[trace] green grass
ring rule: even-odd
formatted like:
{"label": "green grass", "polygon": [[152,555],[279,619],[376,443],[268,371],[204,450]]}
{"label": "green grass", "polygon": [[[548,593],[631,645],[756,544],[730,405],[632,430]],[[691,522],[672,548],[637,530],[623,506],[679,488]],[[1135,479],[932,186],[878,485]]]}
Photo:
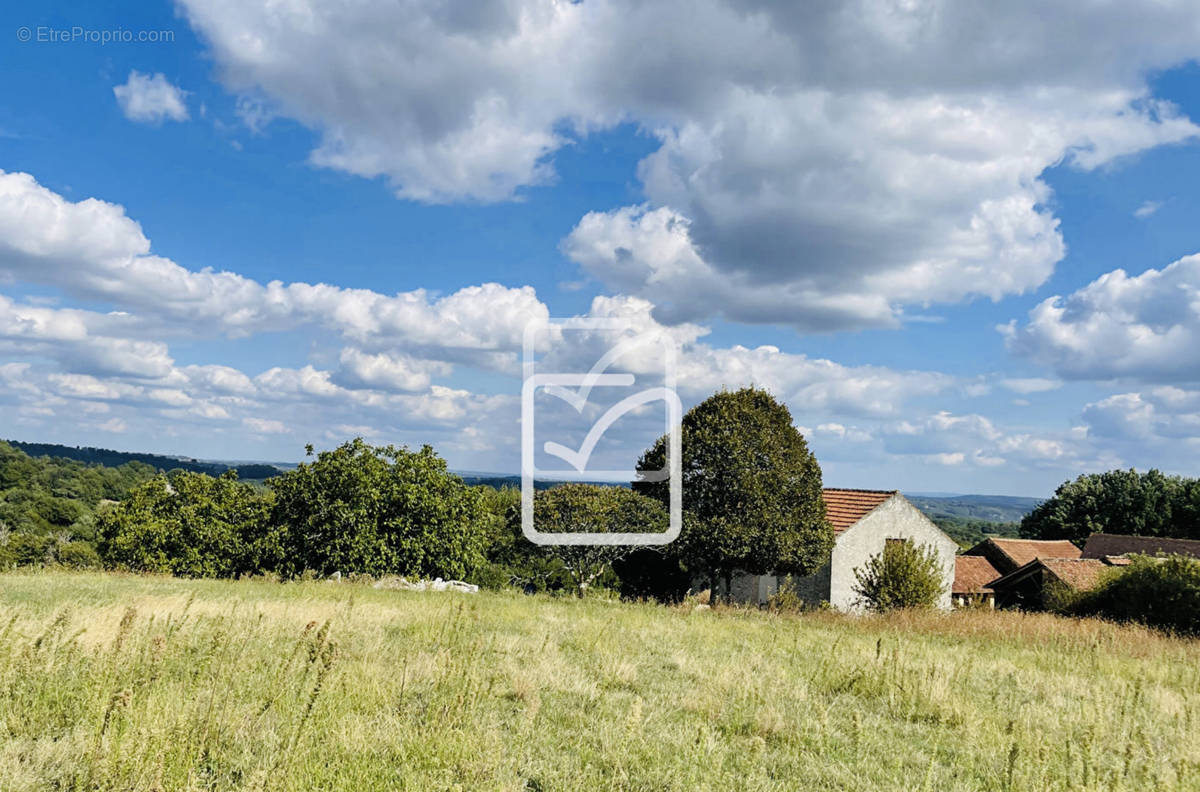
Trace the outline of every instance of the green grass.
{"label": "green grass", "polygon": [[1140,629],[1015,614],[967,613],[853,620],[825,614],[799,616],[489,594],[390,592],[353,584],[188,581],[95,574],[32,573],[0,575],[0,790],[676,790],[810,790],[1200,789],[1200,644],[1166,638]]}

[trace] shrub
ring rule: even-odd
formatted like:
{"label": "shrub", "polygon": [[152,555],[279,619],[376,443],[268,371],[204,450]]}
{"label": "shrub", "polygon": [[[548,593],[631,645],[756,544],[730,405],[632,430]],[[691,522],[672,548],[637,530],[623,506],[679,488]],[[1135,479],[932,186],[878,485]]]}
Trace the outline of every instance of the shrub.
{"label": "shrub", "polygon": [[198,473],[177,471],[168,478],[158,477],[135,489],[127,500],[101,514],[97,528],[99,553],[107,564],[128,570],[173,574],[191,577],[231,577],[241,573],[256,571],[252,551],[259,536],[264,533],[270,501],[248,485],[238,482],[234,471],[230,471],[217,478]]}
{"label": "shrub", "polygon": [[445,462],[428,445],[415,452],[396,446],[374,447],[357,438],[333,450],[319,453],[314,460],[267,482],[276,495],[273,522],[280,533],[275,537],[285,552],[279,572],[292,576],[307,568],[326,575],[335,571],[462,579],[484,564],[485,518],[481,496],[448,471]]}
{"label": "shrub", "polygon": [[932,548],[905,541],[888,541],[883,552],[871,558],[864,567],[854,570],[856,582],[854,589],[864,607],[871,611],[882,612],[906,608],[932,608],[943,593],[943,577],[940,560]]}
{"label": "shrub", "polygon": [[793,583],[785,580],[780,583],[776,592],[768,598],[766,606],[769,611],[784,613],[801,613],[819,610],[827,610],[830,604],[826,601],[815,603],[804,598],[797,590]]}
{"label": "shrub", "polygon": [[71,541],[61,546],[57,551],[57,562],[65,566],[76,569],[84,569],[97,568],[101,566],[101,560],[98,553],[90,542],[84,541]]}
{"label": "shrub", "polygon": [[1122,622],[1136,622],[1182,635],[1200,636],[1200,560],[1174,554],[1164,558],[1138,557],[1122,571],[1118,567],[1092,591],[1082,595],[1071,604],[1070,611],[1078,615],[1094,615]]}

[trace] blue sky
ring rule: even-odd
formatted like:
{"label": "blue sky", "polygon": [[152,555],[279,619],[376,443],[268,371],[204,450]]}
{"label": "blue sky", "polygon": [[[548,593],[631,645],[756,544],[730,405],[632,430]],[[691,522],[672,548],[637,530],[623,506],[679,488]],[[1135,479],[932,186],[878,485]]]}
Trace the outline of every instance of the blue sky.
{"label": "blue sky", "polygon": [[[1134,465],[1193,475],[1200,430],[1200,166],[1200,14],[1188,5],[1108,9],[929,2],[817,12],[708,0],[697,4],[594,2],[561,5],[514,0],[484,14],[468,5],[351,3],[335,14],[319,3],[182,2],[0,9],[0,326],[0,437],[224,458],[286,460],[362,433],[374,442],[431,443],[458,469],[517,471],[521,330],[548,317],[615,316],[681,344],[681,395],[688,406],[721,386],[764,385],[788,405],[835,486],[1043,495],[1079,472]],[[633,427],[604,447],[611,460],[635,459],[647,438]],[[100,44],[105,30],[136,39]]]}

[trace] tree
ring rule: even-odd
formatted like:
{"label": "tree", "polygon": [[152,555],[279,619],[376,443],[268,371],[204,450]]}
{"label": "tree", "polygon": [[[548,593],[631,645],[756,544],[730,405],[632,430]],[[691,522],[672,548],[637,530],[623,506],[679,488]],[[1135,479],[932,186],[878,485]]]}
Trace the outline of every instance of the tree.
{"label": "tree", "polygon": [[230,471],[216,478],[203,474],[179,470],[168,477],[159,476],[136,488],[128,499],[100,515],[97,528],[99,554],[108,565],[130,570],[172,574],[190,577],[231,577],[241,573],[259,571],[255,558],[256,542],[265,531],[270,510],[270,499],[237,480],[236,472]]}
{"label": "tree", "polygon": [[377,575],[389,573],[421,577],[465,578],[484,563],[485,526],[481,494],[468,488],[460,478],[448,472],[445,462],[428,445],[415,452],[396,446],[373,447],[358,438],[331,451],[319,453],[314,460],[267,482],[276,495],[273,521],[279,532],[277,540],[283,554],[279,561],[281,573],[292,576],[308,569],[323,573],[356,571]]}
{"label": "tree", "polygon": [[[661,532],[667,530],[668,514],[658,502],[620,487],[608,487],[586,484],[565,484],[536,493],[534,500],[534,519],[539,531],[547,533],[606,533]],[[546,552],[559,559],[573,582],[577,596],[584,597],[588,588],[616,560],[626,555],[632,548],[627,545],[589,545],[545,545]]]}
{"label": "tree", "polygon": [[886,542],[883,552],[872,557],[865,566],[854,570],[856,582],[854,590],[867,609],[878,612],[907,608],[932,608],[943,594],[943,576],[940,561],[935,550],[923,545],[918,546],[907,540]]}
{"label": "tree", "polygon": [[[706,574],[715,601],[718,579],[724,579],[727,591],[735,569],[752,574],[810,574],[827,560],[833,543],[833,531],[825,517],[820,468],[801,434],[794,428],[789,411],[766,391],[754,388],[718,392],[687,412],[682,421],[682,464],[683,522],[681,534],[669,549],[692,574]],[[666,438],[662,437],[639,459],[637,471],[661,470],[666,464]],[[642,479],[633,483],[634,490],[667,504],[668,483]]]}
{"label": "tree", "polygon": [[1097,532],[1183,538],[1200,538],[1200,492],[1195,481],[1165,475],[1154,469],[1140,474],[1132,469],[1082,475],[1059,486],[1053,497],[1040,504],[1021,521],[1020,533],[1022,537],[1040,539],[1066,539],[1082,544],[1090,534]]}

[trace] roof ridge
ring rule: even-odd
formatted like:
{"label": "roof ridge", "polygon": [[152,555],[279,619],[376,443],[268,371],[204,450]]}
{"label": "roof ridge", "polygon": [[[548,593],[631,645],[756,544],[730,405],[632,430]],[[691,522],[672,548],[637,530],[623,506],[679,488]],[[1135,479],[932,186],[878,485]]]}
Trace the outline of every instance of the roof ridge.
{"label": "roof ridge", "polygon": [[1033,539],[1018,537],[989,537],[987,541],[1000,542],[1019,542],[1042,543],[1067,543],[1074,544],[1068,539]]}
{"label": "roof ridge", "polygon": [[897,494],[901,491],[897,489],[883,490],[855,488],[837,487],[823,487],[823,491],[828,492],[832,491],[843,492],[857,492],[877,494]]}

